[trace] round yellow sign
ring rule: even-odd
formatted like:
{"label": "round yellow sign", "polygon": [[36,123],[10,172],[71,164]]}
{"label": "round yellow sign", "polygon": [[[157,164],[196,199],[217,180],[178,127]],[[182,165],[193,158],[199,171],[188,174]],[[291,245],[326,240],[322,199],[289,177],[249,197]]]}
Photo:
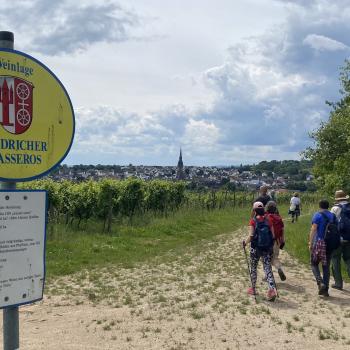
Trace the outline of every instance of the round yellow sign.
{"label": "round yellow sign", "polygon": [[0,181],[27,181],[47,174],[66,157],[73,141],[75,126],[74,111],[68,94],[61,82],[46,66],[31,56],[15,50],[0,49]]}

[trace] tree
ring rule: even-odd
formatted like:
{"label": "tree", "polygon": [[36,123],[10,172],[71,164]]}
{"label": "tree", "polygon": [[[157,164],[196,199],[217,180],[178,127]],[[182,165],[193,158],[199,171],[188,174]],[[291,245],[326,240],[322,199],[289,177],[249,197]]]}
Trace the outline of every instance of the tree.
{"label": "tree", "polygon": [[224,186],[231,181],[230,180],[228,177],[223,177],[220,181],[220,186]]}
{"label": "tree", "polygon": [[350,192],[349,170],[350,168],[350,60],[346,60],[344,65],[341,70],[340,74],[341,90],[341,99],[337,102],[325,102],[332,108],[330,115],[329,120],[321,123],[319,129],[309,135],[314,139],[314,147],[310,147],[304,152],[304,156],[314,162],[314,174],[318,185],[322,187],[328,194],[332,193],[337,189],[342,189]]}
{"label": "tree", "polygon": [[307,190],[307,188],[306,184],[302,181],[292,181],[288,183],[286,187],[290,190],[305,191]]}
{"label": "tree", "polygon": [[236,184],[232,182],[229,182],[225,184],[224,189],[226,189],[230,192],[235,192],[236,188]]}
{"label": "tree", "polygon": [[317,188],[314,182],[308,181],[310,182],[306,182],[306,190],[310,192],[314,192],[318,189]]}

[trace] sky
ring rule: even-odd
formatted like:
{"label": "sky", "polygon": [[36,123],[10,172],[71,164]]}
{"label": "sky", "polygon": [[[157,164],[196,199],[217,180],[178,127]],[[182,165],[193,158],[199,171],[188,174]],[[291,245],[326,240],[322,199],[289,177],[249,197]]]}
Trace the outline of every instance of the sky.
{"label": "sky", "polygon": [[309,134],[328,118],[330,110],[325,101],[337,101],[339,97],[339,70],[350,53],[350,0],[119,0],[62,0],[16,0],[2,5],[0,20],[3,30],[13,31],[15,35],[15,48],[33,56],[49,67],[59,78],[69,93],[75,111],[76,131],[72,148],[63,164],[101,164],[176,165],[181,146],[185,165],[225,165],[250,164],[265,160],[300,159],[300,152],[312,144]]}

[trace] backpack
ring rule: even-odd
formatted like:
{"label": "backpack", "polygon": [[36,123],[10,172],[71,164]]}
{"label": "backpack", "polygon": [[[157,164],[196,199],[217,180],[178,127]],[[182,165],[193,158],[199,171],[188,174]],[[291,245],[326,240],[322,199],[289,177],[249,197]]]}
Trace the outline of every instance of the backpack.
{"label": "backpack", "polygon": [[255,224],[255,228],[254,237],[253,239],[255,247],[261,250],[268,250],[272,248],[273,246],[273,238],[272,233],[269,226],[267,217],[265,217],[263,221],[259,221],[255,218],[254,217]]}
{"label": "backpack", "polygon": [[325,231],[324,240],[326,244],[327,251],[332,251],[336,249],[340,246],[340,232],[339,232],[337,223],[335,215],[333,214],[332,213],[333,217],[332,223],[329,219],[325,213],[322,212],[320,213],[326,221],[326,226]]}
{"label": "backpack", "polygon": [[265,195],[261,195],[253,201],[255,202],[253,203],[258,202],[262,202],[265,207],[266,205],[270,200],[271,202],[271,197],[267,194]]}
{"label": "backpack", "polygon": [[345,240],[350,241],[350,203],[346,203],[348,204],[338,205],[341,209],[341,211],[338,223],[338,227],[341,237]]}
{"label": "backpack", "polygon": [[272,222],[274,230],[275,235],[275,239],[278,239],[282,237],[284,228],[284,224],[280,215],[273,213],[275,214],[268,214]]}

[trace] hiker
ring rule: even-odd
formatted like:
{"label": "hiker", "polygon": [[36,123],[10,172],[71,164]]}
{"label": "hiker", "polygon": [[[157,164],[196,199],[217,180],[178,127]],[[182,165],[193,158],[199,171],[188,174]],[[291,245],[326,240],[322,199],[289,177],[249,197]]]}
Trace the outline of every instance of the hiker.
{"label": "hiker", "polygon": [[[324,199],[319,202],[319,211],[315,213],[312,219],[312,223],[309,238],[309,247],[311,259],[310,260],[312,270],[318,286],[318,294],[324,296],[329,296],[328,290],[329,288],[331,251],[327,247],[325,239],[327,224],[330,223],[336,224],[337,222],[336,216],[328,210],[329,206],[329,202]],[[323,276],[321,276],[319,265],[322,264],[322,270]]]}
{"label": "hiker", "polygon": [[253,205],[254,216],[249,223],[249,234],[247,238],[243,243],[244,248],[250,242],[250,274],[252,286],[247,291],[249,295],[256,295],[257,267],[260,257],[262,260],[264,270],[268,285],[267,299],[270,301],[274,301],[277,295],[276,288],[271,265],[273,247],[274,233],[272,223],[268,216],[265,213],[264,204],[261,202],[255,202]]}
{"label": "hiker", "polygon": [[263,203],[264,208],[266,205],[271,199],[270,195],[267,194],[268,188],[266,185],[262,185],[264,186],[261,186],[259,191],[260,193],[259,197],[254,200],[254,204],[255,202],[259,202]]}
{"label": "hiker", "polygon": [[350,205],[348,200],[349,196],[343,190],[339,190],[335,192],[335,204],[331,210],[336,216],[338,220],[338,227],[340,235],[341,242],[339,247],[333,251],[331,260],[332,270],[332,274],[334,278],[335,283],[331,285],[331,287],[339,290],[343,290],[343,281],[341,271],[341,258],[343,258],[347,271],[349,278],[350,276]]}
{"label": "hiker", "polygon": [[267,215],[271,221],[273,226],[275,239],[274,241],[273,250],[272,265],[277,269],[279,277],[282,281],[286,281],[286,277],[282,268],[282,265],[279,259],[279,255],[280,249],[283,249],[285,244],[284,229],[284,224],[282,219],[278,212],[276,202],[272,201],[269,201],[266,206]]}
{"label": "hiker", "polygon": [[270,197],[272,201],[277,202],[276,198],[276,194],[275,190],[272,189],[268,194]]}
{"label": "hiker", "polygon": [[294,221],[297,221],[299,216],[300,216],[301,204],[300,197],[299,199],[299,195],[296,191],[293,195],[293,196],[290,201],[290,204],[289,213],[291,216],[292,217],[292,221],[290,222],[294,223]]}

